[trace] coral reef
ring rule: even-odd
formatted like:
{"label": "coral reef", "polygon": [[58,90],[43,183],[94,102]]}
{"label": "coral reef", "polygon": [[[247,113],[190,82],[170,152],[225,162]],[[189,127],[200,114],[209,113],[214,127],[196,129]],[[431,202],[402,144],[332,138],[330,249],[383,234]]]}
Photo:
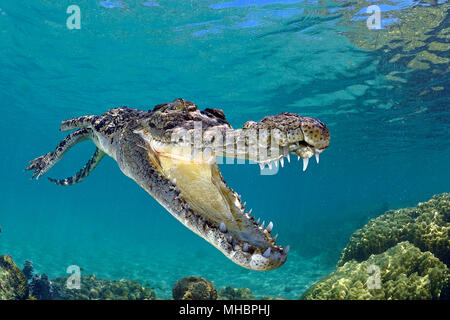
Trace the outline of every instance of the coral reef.
{"label": "coral reef", "polygon": [[[423,252],[408,242],[402,242],[382,253],[377,255],[371,255],[366,261],[358,263],[354,260],[349,261],[321,280],[317,282],[302,295],[299,299],[371,299],[375,300],[388,299],[437,299],[442,298],[441,294],[448,295],[449,271],[448,267],[430,252]],[[379,285],[375,280],[379,270]]]}
{"label": "coral reef", "polygon": [[12,260],[11,256],[7,255],[2,255],[0,258],[0,300],[20,299],[20,300],[28,298],[29,292],[27,280],[25,276],[22,272]]}
{"label": "coral reef", "polygon": [[123,279],[119,280],[98,279],[95,275],[90,275],[86,276],[81,276],[81,280],[80,289],[68,289],[66,285],[68,277],[61,277],[51,281],[60,287],[60,298],[66,300],[152,300],[156,299],[154,290],[135,281]]}
{"label": "coral reef", "polygon": [[173,298],[176,300],[217,300],[217,292],[215,287],[213,283],[205,278],[199,277],[195,277],[191,276],[182,278],[175,284],[172,290]]}
{"label": "coral reef", "polygon": [[[382,300],[405,299],[450,299],[450,194],[445,193],[433,196],[428,202],[419,203],[416,207],[388,211],[376,218],[372,219],[361,229],[356,231],[351,237],[348,244],[343,250],[335,271],[317,282],[301,295],[300,299],[361,299]],[[10,256],[4,255],[0,257],[0,299],[81,300],[132,300],[155,299],[154,290],[131,280],[118,280],[98,279],[95,275],[81,276],[81,289],[68,289],[66,285],[68,277],[63,277],[51,280],[44,274],[33,274],[33,262],[26,260],[22,271],[15,265]],[[179,279],[171,291],[175,300],[251,300],[255,298],[249,288],[234,288],[230,286],[217,290],[212,282],[202,277],[187,277]],[[264,297],[261,299],[282,299],[277,297]]]}
{"label": "coral reef", "polygon": [[337,266],[341,266],[346,262],[353,259],[359,262],[366,260],[372,254],[379,254],[403,241],[408,241],[423,251],[429,251],[450,267],[450,194],[446,193],[433,196],[431,200],[423,203],[419,203],[417,207],[389,211],[377,218],[370,220],[369,223],[352,235],[348,244],[342,253]]}
{"label": "coral reef", "polygon": [[31,277],[32,279],[34,269],[32,261],[26,260],[23,267],[22,271],[27,280],[31,280]]}
{"label": "coral reef", "polygon": [[36,274],[31,277],[31,281],[29,285],[30,295],[34,298],[40,300],[59,300],[63,299],[61,289],[57,284],[49,280],[47,274],[38,275],[40,274]]}
{"label": "coral reef", "polygon": [[[358,230],[352,235],[348,244],[343,250],[335,271],[317,282],[302,295],[300,299],[450,299],[450,293],[450,212],[450,194],[446,193],[434,196],[429,201],[419,204],[415,207],[388,211],[379,217],[370,220],[362,229]],[[370,286],[368,281],[372,281],[377,276],[379,280],[379,286]]]}
{"label": "coral reef", "polygon": [[239,288],[239,289],[231,287],[232,286],[227,286],[227,287],[219,289],[217,294],[218,296],[218,300],[251,300],[255,299],[250,289],[246,288]]}

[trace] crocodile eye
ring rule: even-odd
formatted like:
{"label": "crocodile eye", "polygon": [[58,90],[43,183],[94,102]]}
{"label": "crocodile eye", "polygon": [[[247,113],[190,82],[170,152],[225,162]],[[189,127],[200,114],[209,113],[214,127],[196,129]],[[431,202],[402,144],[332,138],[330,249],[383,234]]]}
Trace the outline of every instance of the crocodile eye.
{"label": "crocodile eye", "polygon": [[172,105],[171,109],[174,110],[183,110],[184,108],[184,103],[178,100],[176,100]]}
{"label": "crocodile eye", "polygon": [[243,129],[245,129],[249,128],[255,124],[257,123],[253,121],[248,121],[243,125]]}

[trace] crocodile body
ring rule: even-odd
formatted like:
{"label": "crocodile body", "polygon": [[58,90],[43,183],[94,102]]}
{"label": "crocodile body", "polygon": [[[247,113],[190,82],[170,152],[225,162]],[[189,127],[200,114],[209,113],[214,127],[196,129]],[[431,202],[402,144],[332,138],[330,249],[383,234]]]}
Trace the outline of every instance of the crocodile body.
{"label": "crocodile body", "polygon": [[275,244],[276,237],[272,237],[272,221],[265,227],[250,212],[246,212],[239,195],[226,185],[216,161],[219,156],[240,158],[258,162],[261,167],[283,164],[291,153],[303,158],[303,170],[307,167],[309,158],[315,155],[318,162],[320,152],[328,147],[330,137],[327,127],[319,120],[288,113],[265,117],[261,122],[248,121],[241,129],[233,130],[220,109],[206,109],[201,111],[191,102],[178,98],[172,103],[161,104],[146,112],[126,107],[112,109],[99,116],[85,116],[63,121],[61,127],[62,131],[75,130],[62,140],[55,150],[31,161],[27,170],[34,170],[33,177],[39,178],[61,159],[68,149],[81,141],[92,140],[97,147],[93,156],[81,170],[73,176],[65,179],[49,179],[57,185],[72,185],[85,179],[106,154],[116,160],[122,172],[133,180],[151,195],[180,222],[210,243],[238,265],[255,270],[270,270],[281,266],[286,260],[289,249]]}

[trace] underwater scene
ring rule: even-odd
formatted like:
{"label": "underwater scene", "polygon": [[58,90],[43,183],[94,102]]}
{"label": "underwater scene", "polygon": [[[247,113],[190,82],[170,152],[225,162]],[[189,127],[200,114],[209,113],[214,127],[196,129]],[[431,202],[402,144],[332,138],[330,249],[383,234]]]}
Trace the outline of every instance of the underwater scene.
{"label": "underwater scene", "polygon": [[64,300],[143,299],[229,300],[258,299],[315,300],[360,299],[369,300],[450,299],[450,3],[446,0],[195,0],[183,1],[167,0],[59,0],[1,0],[0,5],[0,102],[1,106],[0,173],[0,299]]}

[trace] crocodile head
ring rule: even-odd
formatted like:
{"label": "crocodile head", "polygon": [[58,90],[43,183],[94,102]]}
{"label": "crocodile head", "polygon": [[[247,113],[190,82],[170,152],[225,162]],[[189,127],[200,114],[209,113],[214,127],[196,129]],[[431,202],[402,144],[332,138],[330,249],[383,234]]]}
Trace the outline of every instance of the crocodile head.
{"label": "crocodile head", "polygon": [[276,237],[272,236],[273,222],[266,225],[252,215],[251,210],[247,212],[239,194],[232,190],[225,182],[217,164],[218,157],[236,157],[258,162],[262,168],[266,165],[283,165],[285,158],[294,153],[303,159],[303,169],[306,170],[308,159],[315,155],[318,162],[319,154],[328,146],[330,137],[327,127],[317,119],[304,117],[290,113],[282,113],[278,115],[266,117],[259,122],[250,121],[245,124],[242,129],[234,130],[227,121],[222,110],[214,109],[199,110],[196,105],[185,100],[177,99],[172,103],[157,105],[135,130],[145,143],[144,148],[150,162],[163,180],[175,190],[173,203],[158,200],[165,208],[188,228],[209,242],[235,263],[244,267],[255,270],[270,270],[281,266],[286,260],[289,246],[285,247],[276,244]]}

